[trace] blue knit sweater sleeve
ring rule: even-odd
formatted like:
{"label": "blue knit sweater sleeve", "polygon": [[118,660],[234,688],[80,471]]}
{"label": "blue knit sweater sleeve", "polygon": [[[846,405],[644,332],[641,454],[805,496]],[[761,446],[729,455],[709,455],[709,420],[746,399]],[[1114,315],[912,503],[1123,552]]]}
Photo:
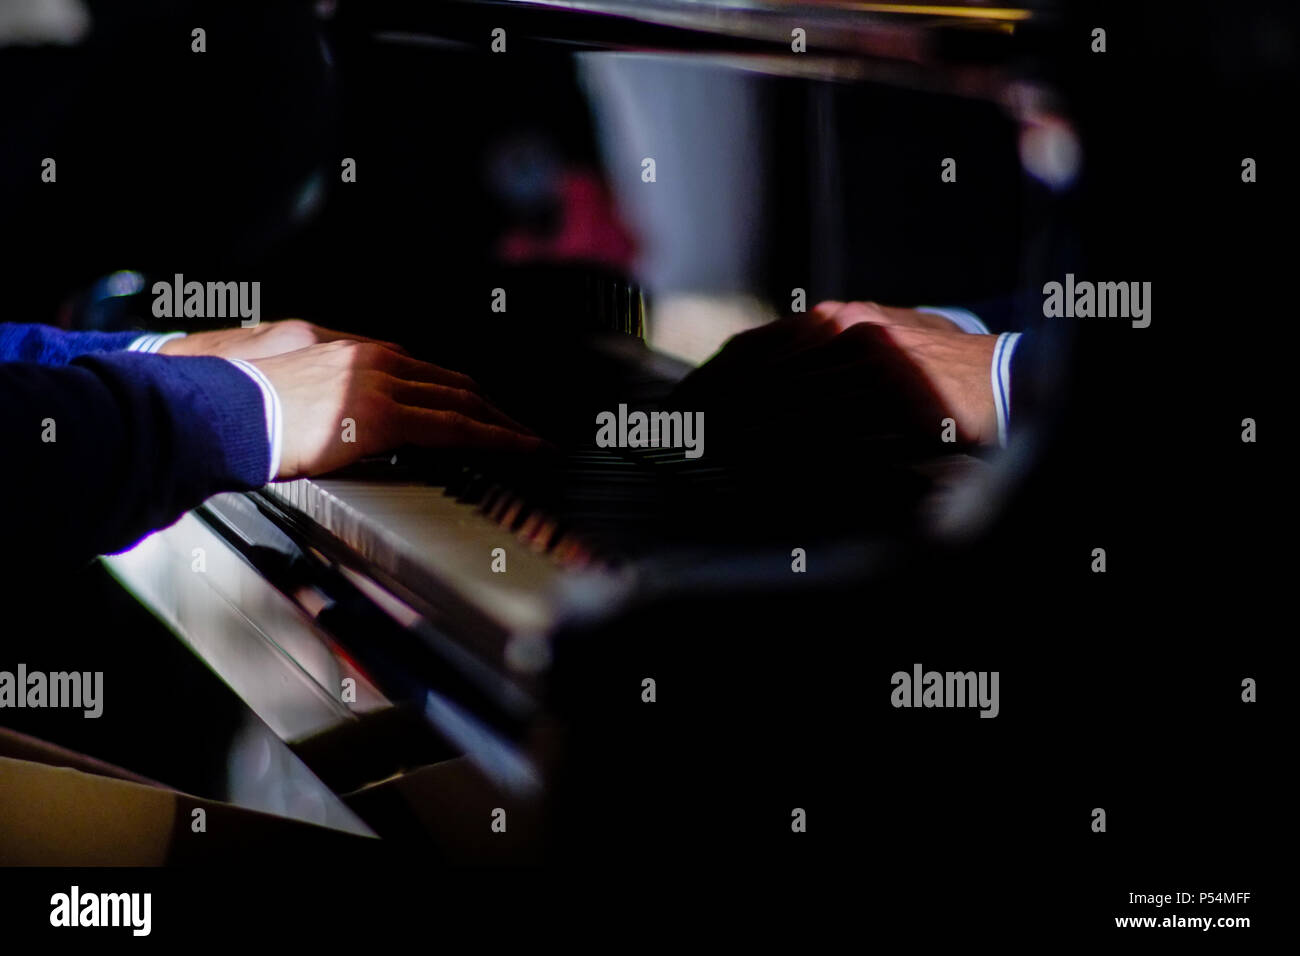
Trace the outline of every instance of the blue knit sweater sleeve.
{"label": "blue knit sweater sleeve", "polygon": [[125,350],[142,334],[137,332],[70,332],[43,325],[0,323],[0,362],[27,361],[47,365],[65,365],[79,356],[93,352]]}
{"label": "blue knit sweater sleeve", "polygon": [[[42,353],[45,357],[70,355],[73,348],[86,351],[66,364],[13,361],[0,362],[0,445],[5,451],[0,469],[0,500],[6,501],[12,538],[40,558],[63,564],[126,548],[152,530],[165,526],[215,492],[255,488],[265,483],[271,459],[263,397],[257,385],[237,366],[220,358],[164,356],[85,348],[100,341],[78,337],[75,346],[69,339]],[[24,349],[41,339],[24,338]]]}

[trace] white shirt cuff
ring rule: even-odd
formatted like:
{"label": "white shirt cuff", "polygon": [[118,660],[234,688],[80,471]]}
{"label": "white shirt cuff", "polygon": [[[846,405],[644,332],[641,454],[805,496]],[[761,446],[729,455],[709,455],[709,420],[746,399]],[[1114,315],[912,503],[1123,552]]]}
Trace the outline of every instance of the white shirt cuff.
{"label": "white shirt cuff", "polygon": [[146,334],[142,335],[130,343],[127,348],[128,351],[139,352],[151,354],[156,353],[168,341],[185,336],[186,332],[173,332],[157,334]]}
{"label": "white shirt cuff", "polygon": [[990,334],[990,331],[980,318],[968,310],[955,307],[916,306],[916,311],[938,315],[947,319],[955,325],[962,331],[973,334]]}
{"label": "white shirt cuff", "polygon": [[[1011,399],[1011,378],[1010,369],[1011,357],[1022,333],[1000,333],[995,346],[991,369],[991,382],[997,419],[998,444],[1002,447],[1006,447],[1010,421]],[[963,332],[974,334],[991,334],[986,325],[973,313],[966,309],[951,307],[918,306],[915,310],[945,317]]]}
{"label": "white shirt cuff", "polygon": [[991,380],[997,417],[998,441],[1000,446],[1005,447],[1009,430],[1011,406],[1011,357],[1022,333],[1018,332],[1000,333],[995,345],[991,369]]}
{"label": "white shirt cuff", "polygon": [[249,362],[238,359],[229,359],[229,361],[247,374],[259,387],[263,395],[267,432],[271,452],[268,482],[274,481],[279,473],[282,447],[282,410],[279,397],[271,383],[262,372]]}

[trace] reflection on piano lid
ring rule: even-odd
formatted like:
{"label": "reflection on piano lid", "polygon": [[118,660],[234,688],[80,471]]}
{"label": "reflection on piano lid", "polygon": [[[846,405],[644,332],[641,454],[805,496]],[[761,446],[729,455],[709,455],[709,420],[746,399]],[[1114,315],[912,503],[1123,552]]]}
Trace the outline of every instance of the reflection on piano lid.
{"label": "reflection on piano lid", "polygon": [[[774,74],[833,79],[870,79],[996,99],[1006,77],[967,68],[1007,61],[1016,54],[1019,28],[1048,18],[1054,11],[1046,0],[1008,4],[969,2],[929,3],[878,3],[837,0],[818,2],[771,0],[484,0],[457,0],[432,6],[398,1],[344,9],[344,15],[359,18],[379,42],[438,46],[457,39],[472,48],[482,48],[494,29],[505,29],[515,52],[528,45],[556,46],[565,50],[688,51],[698,59],[708,56],[725,58],[729,66]],[[942,75],[935,66],[968,66]],[[803,48],[794,49],[796,31],[802,31]]]}

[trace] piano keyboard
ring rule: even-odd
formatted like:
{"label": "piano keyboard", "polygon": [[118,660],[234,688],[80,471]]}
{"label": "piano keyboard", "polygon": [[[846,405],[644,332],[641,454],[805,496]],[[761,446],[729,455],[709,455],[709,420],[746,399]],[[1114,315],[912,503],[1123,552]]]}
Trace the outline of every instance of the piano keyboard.
{"label": "piano keyboard", "polygon": [[[486,517],[476,506],[446,494],[444,488],[418,483],[339,478],[274,483],[267,489],[276,499],[292,507],[368,561],[418,594],[438,594],[450,589],[462,603],[481,610],[505,633],[546,633],[553,624],[553,595],[562,566],[530,548],[521,548],[515,536]],[[505,549],[506,572],[493,572],[494,549]]]}
{"label": "piano keyboard", "polygon": [[[686,459],[680,449],[607,450],[593,448],[570,452],[558,464],[524,460],[500,460],[468,464],[414,452],[402,454],[403,464],[372,462],[333,477],[272,483],[264,491],[354,551],[360,558],[417,594],[440,594],[450,590],[461,603],[485,611],[504,633],[544,633],[554,624],[562,579],[571,571],[606,571],[694,526],[699,503],[728,490],[726,470]],[[494,549],[504,549],[506,572],[493,572]]]}

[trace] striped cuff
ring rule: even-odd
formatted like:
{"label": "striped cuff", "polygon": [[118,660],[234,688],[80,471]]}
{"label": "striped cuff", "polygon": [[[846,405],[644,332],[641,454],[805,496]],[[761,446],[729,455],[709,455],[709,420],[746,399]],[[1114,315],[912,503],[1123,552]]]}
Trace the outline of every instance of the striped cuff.
{"label": "striped cuff", "polygon": [[249,362],[239,359],[230,359],[229,361],[248,375],[261,389],[263,397],[268,439],[270,447],[270,462],[268,482],[275,481],[279,471],[282,447],[282,410],[279,396],[270,382],[262,372]]}
{"label": "striped cuff", "polygon": [[1000,446],[1005,447],[1010,423],[1011,399],[1011,358],[1022,333],[1012,332],[1000,334],[995,345],[991,368],[991,381],[997,418],[998,440]]}
{"label": "striped cuff", "polygon": [[966,309],[953,307],[916,306],[915,311],[933,314],[943,317],[958,327],[961,331],[973,334],[990,334],[990,331],[978,316]]}
{"label": "striped cuff", "polygon": [[150,354],[157,353],[163,344],[174,339],[186,336],[186,332],[173,332],[157,334],[145,334],[132,341],[127,347],[127,351],[138,352]]}
{"label": "striped cuff", "polygon": [[[1022,333],[1000,333],[995,346],[991,369],[991,382],[997,419],[998,445],[1006,447],[1010,422],[1011,380],[1011,357]],[[953,307],[918,306],[915,310],[944,317],[964,332],[972,334],[991,334],[986,325],[973,313],[965,309]]]}

